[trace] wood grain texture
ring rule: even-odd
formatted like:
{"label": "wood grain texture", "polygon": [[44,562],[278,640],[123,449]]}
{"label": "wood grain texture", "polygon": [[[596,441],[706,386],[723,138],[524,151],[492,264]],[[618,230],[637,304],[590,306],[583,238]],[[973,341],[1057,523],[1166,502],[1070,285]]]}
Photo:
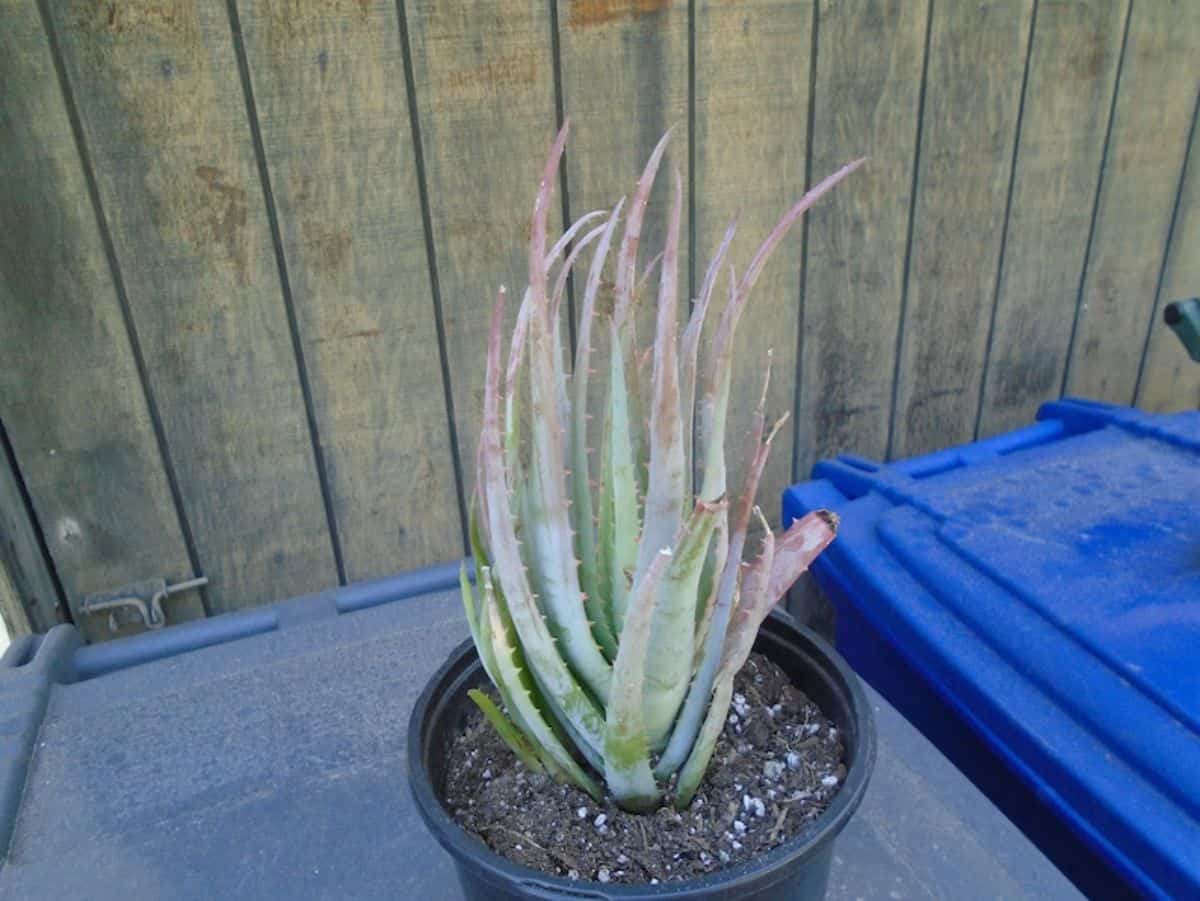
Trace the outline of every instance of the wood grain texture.
{"label": "wood grain texture", "polygon": [[[482,410],[484,355],[489,314],[499,284],[509,287],[508,326],[512,326],[527,278],[528,228],[542,163],[556,131],[552,42],[546,3],[524,0],[448,3],[437,0],[405,0],[444,327],[463,477],[471,491]],[[550,230],[562,227],[557,192],[550,218]]]}
{"label": "wood grain texture", "polygon": [[1075,336],[1068,365],[1066,393],[1125,404],[1133,402],[1138,370],[1154,311],[1155,293],[1186,150],[1200,73],[1194,62],[1200,49],[1200,5],[1187,2],[1134,3],[1095,222],[1091,252],[1084,281]]}
{"label": "wood grain texture", "polygon": [[849,159],[866,155],[870,161],[811,212],[809,222],[796,440],[796,480],[806,479],[816,459],[843,451],[882,459],[886,451],[897,330],[899,326],[928,5],[901,0],[855,5],[824,0],[819,8],[812,148],[814,178],[831,171]]}
{"label": "wood grain texture", "polygon": [[[813,4],[767,0],[734,4],[697,0],[695,15],[695,221],[697,269],[701,276],[731,220],[738,215],[738,233],[727,257],[741,272],[779,217],[805,190]],[[744,479],[743,452],[769,349],[775,350],[775,368],[767,401],[769,420],[794,409],[795,351],[797,347],[802,230],[798,225],[779,247],[763,273],[741,321],[735,345],[734,375],[726,439],[730,491],[738,491]],[[775,440],[758,495],[773,525],[778,523],[777,498],[790,479],[793,431],[785,428]],[[721,275],[712,308],[718,311],[727,298],[727,275]]]}
{"label": "wood grain texture", "polygon": [[242,0],[240,17],[265,151],[347,575],[351,582],[463,556],[464,551],[411,129],[397,10],[393,0],[333,3],[287,0]]}
{"label": "wood grain texture", "polygon": [[[77,613],[82,596],[158,575],[175,580],[192,577],[192,570],[119,302],[48,41],[34,2],[2,0],[0,7],[0,83],[4,84],[0,162],[0,332],[0,412],[71,607]],[[189,591],[163,605],[170,623],[205,615],[199,593]],[[90,639],[109,637],[104,622],[95,617],[76,617]]]}
{"label": "wood grain texture", "polygon": [[998,0],[984,3],[934,3],[931,27],[924,116],[921,128],[910,267],[891,455],[903,458],[973,438],[1000,249],[1032,5],[1030,0]]}
{"label": "wood grain texture", "polygon": [[[590,210],[612,207],[621,196],[632,194],[637,177],[658,140],[668,128],[673,128],[670,149],[647,208],[639,259],[643,266],[663,248],[670,196],[670,166],[678,167],[686,185],[688,178],[688,3],[684,0],[645,3],[626,0],[598,5],[594,0],[557,0],[564,112],[573,126],[566,158],[571,218],[575,218]],[[652,279],[636,313],[639,343],[648,347],[654,331],[657,279]],[[686,315],[689,277],[688,236],[681,235],[679,271],[681,317]],[[686,230],[690,215],[686,192],[682,219]]]}
{"label": "wood grain texture", "polygon": [[1170,302],[1200,295],[1200,129],[1194,124],[1190,147],[1178,205],[1178,211],[1165,264],[1161,289],[1136,402],[1139,407],[1158,412],[1200,409],[1200,365],[1190,358],[1177,336],[1162,320],[1162,308]]}
{"label": "wood grain texture", "polygon": [[23,602],[23,592],[18,590],[10,573],[10,566],[6,561],[0,560],[0,624],[5,632],[0,637],[0,647],[7,647],[9,639],[24,635],[32,634],[35,630],[31,623]]}
{"label": "wood grain texture", "polygon": [[33,632],[45,632],[62,620],[61,599],[46,560],[39,546],[35,525],[28,516],[11,459],[0,446],[0,614],[10,637]]}
{"label": "wood grain texture", "polygon": [[208,597],[213,612],[265,602],[335,584],[336,574],[279,279],[225,4],[195,4],[181,0],[98,5],[77,0],[51,7],[130,304],[204,574],[210,578]]}
{"label": "wood grain texture", "polygon": [[1000,282],[988,370],[985,374],[979,435],[988,436],[1031,423],[1040,403],[1058,396],[1066,361],[1120,55],[1127,4],[1100,0],[1042,0],[1038,6]]}

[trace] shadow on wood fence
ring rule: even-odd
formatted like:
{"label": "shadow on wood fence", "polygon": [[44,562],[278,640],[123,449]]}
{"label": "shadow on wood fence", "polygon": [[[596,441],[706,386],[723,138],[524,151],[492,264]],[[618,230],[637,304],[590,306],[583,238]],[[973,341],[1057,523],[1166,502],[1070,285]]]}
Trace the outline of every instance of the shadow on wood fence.
{"label": "shadow on wood fence", "polygon": [[[1040,402],[1065,392],[1160,409],[1200,405],[1200,375],[1158,320],[1165,301],[1200,290],[1200,175],[1196,139],[1200,5],[1187,2],[910,2],[594,0],[227,0],[0,0],[0,355],[2,604],[15,629],[42,629],[77,612],[83,595],[151,576],[209,576],[207,589],[168,601],[173,623],[464,555],[463,514],[479,421],[486,312],[496,284],[522,284],[522,243],[540,159],[565,115],[574,125],[557,214],[566,221],[625,194],[658,135],[674,125],[672,160],[687,180],[688,245],[681,264],[692,288],[732,214],[741,215],[736,262],[805,186],[853,156],[869,154],[870,165],[821,205],[770,265],[743,326],[739,351],[746,359],[777,352],[770,407],[795,414],[763,482],[764,507],[819,457],[843,449],[874,457],[906,456],[1027,423]],[[733,388],[740,399],[754,395],[757,364]],[[650,230],[665,218],[662,191],[651,203]],[[750,402],[735,404],[734,434],[748,423]]]}

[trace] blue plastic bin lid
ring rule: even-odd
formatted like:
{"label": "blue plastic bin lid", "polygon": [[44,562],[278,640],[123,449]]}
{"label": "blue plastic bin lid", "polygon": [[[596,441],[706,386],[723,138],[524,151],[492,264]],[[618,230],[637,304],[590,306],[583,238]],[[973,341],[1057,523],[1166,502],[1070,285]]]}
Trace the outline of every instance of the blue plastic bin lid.
{"label": "blue plastic bin lid", "polygon": [[1200,412],[1158,416],[1082,400],[1045,404],[1035,425],[997,438],[886,466],[847,456],[817,464],[812,481],[785,493],[785,517],[824,505],[842,514],[840,537],[818,563],[817,580],[837,588],[834,594],[903,656],[1008,765],[1141,892],[1172,897],[1200,897]]}

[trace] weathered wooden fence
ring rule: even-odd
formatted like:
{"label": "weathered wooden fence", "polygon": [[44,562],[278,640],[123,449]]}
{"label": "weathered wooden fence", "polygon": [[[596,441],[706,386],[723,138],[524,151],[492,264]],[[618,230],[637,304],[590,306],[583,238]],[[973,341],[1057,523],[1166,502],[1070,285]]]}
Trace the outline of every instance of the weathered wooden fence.
{"label": "weathered wooden fence", "polygon": [[[13,627],[42,629],[73,614],[84,594],[155,575],[208,575],[208,589],[167,602],[175,622],[464,555],[463,515],[481,405],[482,345],[491,293],[498,283],[522,284],[522,242],[541,156],[564,115],[573,121],[560,216],[608,205],[627,190],[658,135],[674,125],[672,160],[688,180],[686,271],[692,286],[732,215],[741,214],[733,260],[742,260],[790,199],[848,158],[867,153],[871,164],[820,206],[769,267],[742,329],[742,358],[777,352],[770,407],[795,412],[794,429],[779,441],[763,489],[764,506],[820,456],[842,449],[880,458],[909,455],[1027,423],[1041,401],[1065,392],[1162,409],[1200,404],[1200,374],[1157,320],[1165,300],[1200,291],[1200,161],[1195,126],[1200,70],[1200,2],[1158,0],[743,0],[0,0],[0,410],[5,436],[0,478],[1,597]],[[757,365],[736,383],[736,429],[748,419]],[[664,197],[654,197],[650,228],[662,222]]]}

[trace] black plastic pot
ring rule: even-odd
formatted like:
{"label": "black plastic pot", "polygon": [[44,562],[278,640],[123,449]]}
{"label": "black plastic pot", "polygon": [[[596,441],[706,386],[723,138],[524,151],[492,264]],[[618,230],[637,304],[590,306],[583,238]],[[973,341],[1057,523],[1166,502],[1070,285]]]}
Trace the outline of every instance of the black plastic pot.
{"label": "black plastic pot", "polygon": [[432,833],[455,861],[464,895],[472,901],[561,898],[614,899],[821,899],[825,893],[835,839],[861,802],[874,763],[875,735],[872,716],[857,678],[833,648],[810,631],[772,615],[761,629],[754,648],[778,664],[840,729],[847,749],[847,778],[828,809],[796,837],[755,860],[733,866],[700,879],[651,885],[616,885],[566,880],[515,864],[498,855],[455,823],[440,801],[445,773],[446,750],[471,706],[466,691],[487,681],[471,642],[459,646],[426,687],[415,706],[409,725],[408,752],[409,781],[418,809]]}

